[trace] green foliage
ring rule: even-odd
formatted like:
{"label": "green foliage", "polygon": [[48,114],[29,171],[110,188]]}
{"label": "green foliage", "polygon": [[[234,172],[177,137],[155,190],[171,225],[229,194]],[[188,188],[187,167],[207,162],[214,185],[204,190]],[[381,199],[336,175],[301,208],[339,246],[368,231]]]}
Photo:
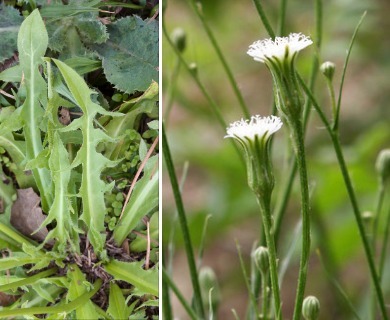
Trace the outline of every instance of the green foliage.
{"label": "green foliage", "polygon": [[118,89],[124,92],[131,93],[135,91],[145,91],[150,85],[154,81],[158,82],[158,23],[154,20],[143,20],[136,16],[121,19],[106,27],[110,36],[108,41],[102,46],[94,45],[92,48],[98,52],[102,59],[103,66],[107,79]]}
{"label": "green foliage", "polygon": [[10,6],[7,6],[2,3],[0,5],[0,36],[2,43],[0,47],[0,63],[2,63],[5,59],[9,58],[13,55],[17,48],[17,36],[19,29],[20,24],[22,23],[23,19],[18,10]]}
{"label": "green foliage", "polygon": [[[129,231],[119,227],[122,223],[119,218],[130,186],[141,163],[139,147],[149,150],[158,132],[158,126],[143,133],[146,119],[154,121],[158,116],[158,85],[150,80],[144,91],[134,96],[116,91],[122,98],[116,102],[111,99],[113,88],[102,75],[102,63],[89,47],[97,44],[104,46],[109,35],[101,19],[109,21],[98,8],[108,4],[97,1],[71,1],[67,6],[58,1],[50,3],[39,2],[40,9],[31,10],[37,5],[34,1],[19,3],[26,17],[20,28],[17,41],[20,63],[1,72],[0,125],[0,246],[4,258],[0,260],[0,288],[8,294],[18,294],[16,301],[0,311],[0,318],[36,319],[39,314],[48,319],[83,319],[145,317],[158,303],[158,272],[156,255],[145,254],[146,246],[130,254],[113,243],[107,244],[106,235],[118,229],[123,241],[131,242],[134,237],[130,233],[144,216],[152,213],[139,200],[144,199],[157,208],[158,170],[151,171],[150,164],[158,164],[158,156],[151,156],[137,183],[130,201],[143,211],[130,213],[126,205],[123,220]],[[32,194],[39,199],[32,209],[45,218],[39,229],[48,233],[40,245],[31,239],[31,231],[24,231],[23,227],[28,225],[33,213],[25,219],[22,214],[23,200],[18,198],[19,207],[13,205],[20,190],[31,187],[35,190]],[[11,223],[13,214],[21,215],[21,227],[15,228]],[[107,312],[99,304],[104,298],[109,302]],[[141,7],[136,5],[123,4],[132,11]],[[95,294],[107,296],[102,299],[90,300]],[[126,272],[118,271],[118,266],[130,266]],[[153,266],[150,270],[143,270],[142,264]],[[10,17],[16,25],[19,20],[10,13]],[[6,19],[0,11],[0,24]],[[116,14],[110,12],[112,20],[116,21]],[[158,224],[154,224],[154,229],[158,230]],[[112,278],[115,284],[106,280]]]}
{"label": "green foliage", "polygon": [[116,278],[116,279],[125,281],[130,283],[139,289],[138,295],[151,294],[158,297],[158,271],[157,267],[152,268],[154,269],[144,270],[142,267],[142,262],[132,262],[130,263],[119,261],[114,260],[105,265],[104,269]]}

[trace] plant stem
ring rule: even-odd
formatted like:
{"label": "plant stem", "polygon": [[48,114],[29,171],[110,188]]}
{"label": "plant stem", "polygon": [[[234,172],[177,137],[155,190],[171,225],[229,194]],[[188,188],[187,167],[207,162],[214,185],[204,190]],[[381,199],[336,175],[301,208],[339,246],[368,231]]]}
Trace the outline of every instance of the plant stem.
{"label": "plant stem", "polygon": [[268,18],[267,18],[264,10],[263,9],[261,2],[261,0],[253,0],[255,6],[262,22],[267,31],[267,32],[272,39],[276,38],[275,37],[275,33],[269,22]]}
{"label": "plant stem", "polygon": [[[170,300],[170,296],[167,282],[164,278],[162,281],[162,293],[161,298],[163,319],[167,320],[172,319],[173,319],[172,309]],[[163,272],[167,272],[165,270],[165,256],[166,255],[162,254],[162,258]]]}
{"label": "plant stem", "polygon": [[283,36],[285,32],[286,13],[287,1],[288,0],[281,0],[280,9],[279,8],[278,32],[279,36]]}
{"label": "plant stem", "polygon": [[371,276],[375,289],[379,306],[382,314],[383,320],[387,320],[388,319],[382,291],[380,285],[379,280],[370,246],[367,236],[364,229],[364,226],[359,207],[346,164],[340,143],[338,130],[332,129],[321,108],[314,97],[311,92],[307,87],[303,80],[299,77],[299,81],[301,85],[308,97],[312,102],[317,112],[330,136],[337,157],[344,181],[353,210],[358,228],[360,237],[362,240],[363,246],[368,264]]}
{"label": "plant stem", "polygon": [[380,281],[382,280],[384,265],[385,265],[387,249],[388,245],[388,241],[390,232],[390,210],[389,208],[387,215],[386,223],[385,228],[385,232],[383,242],[380,259],[379,264],[379,271],[378,276]]}
{"label": "plant stem", "polygon": [[[272,228],[272,221],[270,207],[270,198],[266,199],[265,197],[258,196],[257,199],[262,215],[262,219],[267,246],[269,253],[269,264],[270,270],[271,286],[274,299],[275,317],[280,320],[282,319],[281,305],[279,283],[278,279],[276,247],[273,233]],[[265,282],[266,278],[261,281]]]}
{"label": "plant stem", "polygon": [[169,146],[165,132],[165,127],[163,123],[162,128],[162,142],[164,153],[164,157],[173,192],[178,213],[178,216],[182,233],[183,235],[184,247],[186,252],[187,260],[191,277],[191,280],[194,292],[194,299],[195,309],[197,313],[202,319],[205,318],[205,313],[203,307],[202,299],[199,282],[197,270],[195,261],[193,248],[192,245],[186,216],[177,179],[174,168]]}
{"label": "plant stem", "polygon": [[221,62],[233,90],[239,102],[242,111],[245,117],[248,118],[250,117],[250,114],[244,100],[240,90],[239,89],[233,75],[232,71],[228,65],[226,60],[208,24],[205,19],[200,3],[194,0],[188,0],[191,4],[196,14],[200,20],[203,28],[205,31],[218,57]]}
{"label": "plant stem", "polygon": [[[197,320],[198,318],[197,316],[192,309],[174,283],[167,273],[164,267],[162,269],[162,279],[165,286],[169,286],[175,294],[178,299],[181,303],[184,308],[187,312],[189,316],[192,320]],[[163,308],[164,316],[164,320],[169,320],[173,319],[172,317],[168,318],[167,318]]]}
{"label": "plant stem", "polygon": [[302,307],[305,291],[309,257],[310,253],[310,227],[309,198],[307,171],[305,153],[303,128],[302,123],[300,120],[294,122],[294,127],[292,131],[293,141],[295,154],[300,178],[301,194],[302,227],[302,249],[300,263],[297,292],[295,303],[293,320],[297,320],[301,318]]}

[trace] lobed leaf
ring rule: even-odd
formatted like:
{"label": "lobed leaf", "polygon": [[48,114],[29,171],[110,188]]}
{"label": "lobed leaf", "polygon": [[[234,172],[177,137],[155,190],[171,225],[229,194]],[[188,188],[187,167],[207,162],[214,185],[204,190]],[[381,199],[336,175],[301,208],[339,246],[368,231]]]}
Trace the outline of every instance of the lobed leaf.
{"label": "lobed leaf", "polygon": [[105,241],[105,235],[104,218],[106,213],[106,209],[104,199],[104,193],[111,189],[113,185],[107,185],[100,177],[102,171],[105,167],[117,164],[111,161],[95,150],[98,143],[107,140],[112,140],[101,130],[94,128],[94,118],[99,113],[114,116],[118,116],[122,114],[109,112],[104,109],[91,100],[91,94],[94,93],[77,73],[63,62],[53,59],[53,60],[58,67],[67,85],[75,100],[83,112],[83,116],[73,122],[61,131],[69,131],[81,129],[83,136],[83,142],[72,164],[72,168],[82,164],[82,177],[79,195],[82,199],[82,214],[80,218],[85,222],[88,227],[88,237],[97,253],[102,254]]}
{"label": "lobed leaf", "polygon": [[112,83],[117,89],[127,93],[132,93],[136,91],[145,91],[153,81],[158,82],[158,68],[159,62],[158,56],[159,44],[158,23],[154,20],[143,20],[136,16],[131,16],[119,20],[107,26],[110,37],[103,45],[93,45],[92,49],[96,50],[102,59],[102,64],[108,81]]}
{"label": "lobed leaf", "polygon": [[135,262],[125,262],[113,260],[104,266],[105,270],[113,276],[117,280],[122,280],[127,282],[131,284],[140,290],[145,294],[151,294],[158,297],[158,270],[156,267],[145,271],[142,267],[143,261]]}
{"label": "lobed leaf", "polygon": [[2,63],[5,59],[9,58],[14,54],[17,49],[17,36],[20,26],[23,21],[23,18],[20,14],[18,10],[10,6],[7,6],[2,3],[0,5],[0,36],[1,40],[0,53],[0,63]]}

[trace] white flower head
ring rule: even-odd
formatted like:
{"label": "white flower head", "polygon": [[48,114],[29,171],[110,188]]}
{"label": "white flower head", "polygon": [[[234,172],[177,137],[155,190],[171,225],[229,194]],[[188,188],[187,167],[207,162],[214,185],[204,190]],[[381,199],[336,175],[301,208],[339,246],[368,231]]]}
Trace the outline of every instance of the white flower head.
{"label": "white flower head", "polygon": [[301,33],[292,33],[287,37],[276,37],[275,40],[269,39],[261,40],[257,41],[250,45],[247,54],[253,57],[255,61],[258,61],[263,63],[270,59],[275,58],[280,61],[294,57],[296,53],[305,48],[313,43],[311,39]]}
{"label": "white flower head", "polygon": [[272,134],[276,132],[281,128],[283,124],[280,118],[272,115],[267,117],[263,117],[256,115],[252,116],[250,120],[246,120],[242,119],[238,121],[231,123],[227,130],[227,134],[224,138],[234,138],[245,141],[250,140],[255,140],[256,136],[261,139],[263,138],[268,139]]}

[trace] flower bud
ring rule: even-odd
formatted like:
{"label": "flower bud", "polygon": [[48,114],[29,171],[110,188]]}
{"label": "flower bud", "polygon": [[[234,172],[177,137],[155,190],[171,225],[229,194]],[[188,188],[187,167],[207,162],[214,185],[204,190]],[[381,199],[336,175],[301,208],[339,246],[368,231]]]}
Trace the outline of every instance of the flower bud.
{"label": "flower bud", "polygon": [[328,80],[332,81],[335,71],[335,67],[336,67],[334,63],[332,62],[326,61],[320,66],[320,70],[327,79],[328,77]]}
{"label": "flower bud", "polygon": [[[199,281],[200,287],[202,292],[203,302],[207,304],[205,306],[208,310],[210,306],[214,312],[216,311],[221,299],[220,291],[219,288],[217,278],[212,268],[208,267],[202,267],[199,272]],[[208,304],[211,303],[211,306]]]}
{"label": "flower bud", "polygon": [[252,256],[254,260],[254,262],[256,266],[260,271],[262,273],[267,273],[269,269],[269,253],[268,248],[261,246],[257,248],[257,249],[253,251]]}
{"label": "flower bud", "polygon": [[379,154],[376,161],[376,168],[378,175],[381,180],[381,183],[385,183],[389,180],[390,176],[390,149],[383,149]]}
{"label": "flower bud", "polygon": [[189,68],[191,73],[192,73],[196,76],[197,76],[198,68],[196,63],[194,62],[193,62],[189,64]]}
{"label": "flower bud", "polygon": [[186,36],[185,31],[181,28],[175,28],[171,34],[171,37],[172,41],[177,49],[178,49],[180,53],[184,52],[184,51],[186,47]]}
{"label": "flower bud", "polygon": [[303,317],[307,320],[317,320],[318,318],[319,313],[320,309],[320,304],[318,299],[314,296],[309,296],[304,299],[303,304],[302,311]]}

